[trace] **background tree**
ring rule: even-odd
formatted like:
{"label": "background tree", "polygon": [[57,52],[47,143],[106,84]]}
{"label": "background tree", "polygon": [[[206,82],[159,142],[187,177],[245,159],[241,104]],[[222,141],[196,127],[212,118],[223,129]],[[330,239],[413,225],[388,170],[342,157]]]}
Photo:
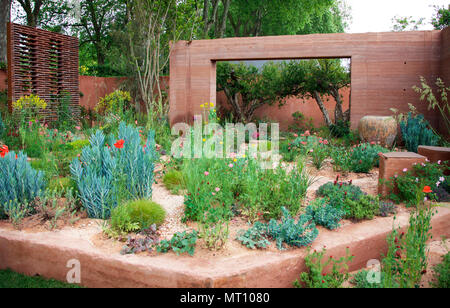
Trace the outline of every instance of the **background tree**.
{"label": "background tree", "polygon": [[128,47],[127,57],[129,58],[135,80],[138,87],[138,99],[144,102],[149,113],[153,112],[155,102],[157,98],[162,98],[162,92],[160,82],[160,77],[166,70],[168,66],[172,46],[169,42],[175,42],[181,39],[192,39],[192,33],[195,26],[200,20],[198,7],[196,1],[188,0],[179,1],[177,0],[134,0],[130,12],[129,22],[127,27]]}
{"label": "background tree", "polygon": [[217,65],[217,90],[224,92],[232,108],[233,119],[245,123],[252,121],[254,116],[254,112],[259,108],[267,104],[274,104],[279,96],[279,86],[281,74],[279,63],[270,62],[266,62],[261,69],[251,65],[247,65],[243,63],[235,64],[227,62],[219,62]]}
{"label": "background tree", "polygon": [[10,18],[10,12],[11,0],[0,0],[0,63],[6,63],[7,61],[7,22],[9,22]]}
{"label": "background tree", "polygon": [[[235,120],[246,123],[252,121],[256,110],[265,105],[277,104],[281,106],[285,104],[288,98],[292,97],[306,99],[313,98],[316,102],[323,115],[326,125],[330,127],[335,124],[348,122],[350,118],[350,105],[347,110],[343,111],[343,100],[339,90],[350,85],[350,71],[337,59],[316,59],[314,60],[299,60],[276,62],[267,62],[260,68],[242,63],[219,62],[217,69],[217,89],[224,92],[232,108],[232,112]],[[323,102],[331,96],[335,102],[333,121]]]}
{"label": "background tree", "polygon": [[411,16],[406,17],[396,16],[392,19],[393,26],[392,24],[392,31],[398,32],[405,31],[414,31],[418,30],[420,26],[424,25],[424,22],[425,18],[420,18],[417,20],[413,19],[415,18]]}
{"label": "background tree", "polygon": [[[281,76],[281,81],[279,85],[279,92],[278,97],[281,106],[285,103],[287,98],[296,97],[306,99],[313,98],[316,102],[324,117],[325,124],[330,127],[334,124],[345,123],[350,120],[350,106],[345,112],[343,109],[343,101],[340,90],[350,85],[350,73],[347,67],[343,65],[339,59],[313,59],[315,60],[292,61],[282,63]],[[334,117],[334,122],[332,121],[327,109],[325,108],[324,99],[328,99],[329,95],[335,100]]]}
{"label": "background tree", "polygon": [[436,30],[441,30],[450,25],[450,3],[447,8],[435,6],[435,15],[432,19],[432,24]]}
{"label": "background tree", "polygon": [[80,44],[82,45],[88,43],[94,48],[96,56],[96,61],[98,66],[102,66],[105,64],[106,54],[108,49],[111,45],[111,30],[114,24],[118,21],[120,17],[124,17],[119,13],[124,11],[126,5],[123,1],[101,0],[84,0],[80,2],[81,17],[79,23],[73,25],[79,29]]}

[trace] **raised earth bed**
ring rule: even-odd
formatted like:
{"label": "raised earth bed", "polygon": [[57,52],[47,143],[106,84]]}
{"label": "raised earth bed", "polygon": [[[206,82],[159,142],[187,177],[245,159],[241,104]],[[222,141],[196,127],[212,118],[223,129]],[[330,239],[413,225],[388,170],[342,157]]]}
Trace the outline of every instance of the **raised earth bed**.
{"label": "raised earth bed", "polygon": [[[307,252],[306,248],[285,251],[263,250],[255,251],[244,249],[224,254],[197,254],[192,257],[186,255],[178,256],[172,253],[166,254],[157,254],[121,255],[111,246],[106,245],[97,239],[101,233],[101,226],[93,221],[81,227],[66,227],[58,231],[34,232],[17,231],[5,225],[0,225],[0,269],[10,268],[15,271],[29,275],[38,275],[48,278],[53,278],[64,281],[69,270],[67,266],[69,260],[76,259],[81,263],[81,284],[88,287],[290,287],[301,271],[305,270],[304,259]],[[321,227],[319,236],[312,245],[312,249],[320,249],[326,245],[328,256],[339,257],[344,255],[347,246],[355,257],[350,266],[350,271],[364,268],[369,259],[378,259],[387,250],[386,237],[392,230],[394,222],[393,216],[359,223],[347,223],[335,231],[329,231]],[[450,236],[450,207],[441,206],[432,221],[432,232],[435,237]],[[409,211],[401,211],[395,221],[395,225],[405,228],[408,224]]]}

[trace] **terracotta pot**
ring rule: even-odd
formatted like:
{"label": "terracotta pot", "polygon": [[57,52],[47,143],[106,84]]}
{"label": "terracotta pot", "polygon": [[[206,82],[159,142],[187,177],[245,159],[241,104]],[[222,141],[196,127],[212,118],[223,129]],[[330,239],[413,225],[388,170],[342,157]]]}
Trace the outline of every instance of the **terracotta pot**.
{"label": "terracotta pot", "polygon": [[396,120],[392,117],[388,116],[364,116],[360,121],[358,127],[359,134],[362,141],[367,142],[379,142],[381,145],[391,147],[393,144],[397,136],[397,124]]}

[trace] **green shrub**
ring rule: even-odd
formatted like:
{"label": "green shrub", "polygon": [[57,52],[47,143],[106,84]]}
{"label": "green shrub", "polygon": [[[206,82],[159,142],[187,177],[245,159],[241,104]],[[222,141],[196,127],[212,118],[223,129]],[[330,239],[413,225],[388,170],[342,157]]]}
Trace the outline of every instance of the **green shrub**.
{"label": "green shrub", "polygon": [[152,201],[142,199],[140,200],[130,201],[113,209],[110,222],[111,228],[115,231],[121,233],[127,233],[146,229],[153,225],[159,226],[164,222],[166,213],[164,209],[158,204]]}
{"label": "green shrub", "polygon": [[48,188],[49,190],[53,191],[55,190],[59,192],[67,191],[69,189],[73,190],[71,191],[76,191],[77,189],[76,183],[70,178],[68,177],[64,177],[62,178],[53,178],[49,181]]}
{"label": "green shrub", "polygon": [[128,202],[125,206],[128,210],[132,221],[138,222],[141,229],[145,229],[154,224],[159,227],[164,222],[166,214],[165,210],[158,204],[152,201],[141,199],[143,200],[132,201]]}
{"label": "green shrub", "polygon": [[435,266],[434,269],[435,274],[434,275],[434,280],[436,280],[432,282],[432,286],[436,288],[446,288],[446,289],[450,288],[450,253],[447,253],[447,254],[443,256],[443,262]]}
{"label": "green shrub", "polygon": [[111,211],[110,225],[113,232],[106,232],[109,233],[126,234],[132,232],[136,232],[140,230],[140,226],[139,222],[133,221],[129,213],[129,211],[125,206],[121,205],[122,206],[118,206]]}
{"label": "green shrub", "polygon": [[345,217],[351,219],[361,220],[365,219],[369,220],[372,219],[375,215],[379,214],[380,209],[379,202],[379,197],[377,196],[364,195],[358,200],[353,200],[349,197],[346,203],[346,207],[344,210],[346,213]]}
{"label": "green shrub", "polygon": [[359,145],[351,150],[350,159],[350,171],[358,173],[367,173],[374,167],[379,165],[379,153],[381,152],[383,153],[388,151],[387,149],[375,144],[364,143]]}
{"label": "green shrub", "polygon": [[[323,260],[326,252],[325,248],[320,252],[315,251],[311,252],[309,248],[308,253],[305,259],[305,263],[308,271],[300,274],[300,280],[296,280],[294,283],[294,287],[301,288],[301,287],[312,288],[341,288],[344,282],[348,280],[349,276],[348,271],[349,268],[347,263],[351,262],[354,257],[349,255],[349,249],[346,250],[346,256],[336,259],[331,256],[325,260]],[[330,268],[331,265],[331,272]]]}
{"label": "green shrub", "polygon": [[171,191],[173,193],[178,194],[180,190],[184,189],[185,185],[182,172],[172,169],[165,173],[165,174],[163,178],[163,182],[167,189]]}
{"label": "green shrub", "polygon": [[317,195],[321,197],[328,197],[330,198],[339,193],[339,197],[346,196],[351,199],[356,200],[362,197],[364,193],[359,186],[352,185],[351,180],[347,183],[339,182],[339,175],[334,182],[329,182],[320,186],[316,192]]}
{"label": "green shrub", "polygon": [[69,143],[68,144],[69,148],[73,150],[80,151],[85,147],[90,145],[90,143],[88,139],[78,139],[80,140],[75,140]]}
{"label": "green shrub", "polygon": [[340,121],[339,121],[335,124],[331,124],[329,128],[330,128],[330,132],[333,137],[338,137],[336,138],[344,137],[350,134],[350,122]]}
{"label": "green shrub", "polygon": [[331,230],[337,229],[340,225],[340,221],[344,218],[346,212],[341,209],[334,207],[324,199],[316,199],[318,200],[309,205],[306,210],[306,213],[312,216],[315,223],[319,225],[323,226]]}

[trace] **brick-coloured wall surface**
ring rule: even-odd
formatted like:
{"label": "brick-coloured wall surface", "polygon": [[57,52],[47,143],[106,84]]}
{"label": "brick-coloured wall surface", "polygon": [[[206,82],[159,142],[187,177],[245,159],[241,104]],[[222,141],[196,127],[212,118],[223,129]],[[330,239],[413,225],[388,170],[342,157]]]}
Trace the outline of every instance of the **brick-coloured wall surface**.
{"label": "brick-coloured wall surface", "polygon": [[47,120],[55,119],[57,115],[57,110],[60,98],[64,91],[70,93],[70,106],[74,116],[79,116],[79,92],[78,69],[78,38],[12,23],[8,23],[8,94],[10,103],[25,95],[36,94],[47,102],[48,106],[43,113]]}
{"label": "brick-coloured wall surface", "polygon": [[[416,105],[432,124],[437,126],[438,120],[436,112],[427,110],[426,104],[420,103],[418,95],[412,90],[412,85],[418,85],[420,74],[430,80],[436,79],[440,71],[442,53],[445,55],[449,52],[441,52],[441,42],[448,34],[448,29],[443,31],[422,31],[351,34],[344,33],[334,34],[315,34],[309,35],[218,39],[214,40],[180,41],[175,43],[170,60],[170,123],[193,120],[194,114],[201,114],[200,104],[207,102],[216,102],[216,61],[312,58],[351,58],[351,127],[356,128],[360,118],[366,115],[384,116],[393,114],[388,108],[397,108],[403,112],[408,111],[408,102]],[[444,58],[446,64],[448,59]]]}
{"label": "brick-coloured wall surface", "polygon": [[[446,162],[447,167],[449,167],[450,165],[450,148],[448,147],[423,146],[419,146],[418,149],[418,154],[422,155],[428,158],[431,162],[435,163],[440,161],[442,163]],[[450,175],[450,169],[446,168],[447,169],[443,172],[447,175]]]}
{"label": "brick-coloured wall surface", "polygon": [[386,195],[390,192],[388,187],[382,181],[388,181],[397,174],[397,175],[401,175],[405,168],[409,170],[413,165],[415,163],[422,163],[426,161],[427,157],[411,152],[392,152],[388,153],[384,153],[380,154],[379,178],[378,191],[379,194]]}
{"label": "brick-coloured wall surface", "polygon": [[[312,121],[315,127],[319,127],[325,124],[323,116],[315,100],[311,98],[307,99],[288,98],[285,105],[280,108],[277,104],[263,106],[255,111],[255,118],[260,119],[270,118],[271,120],[279,123],[282,131],[286,130],[294,123],[292,114],[298,111],[305,115],[307,119],[312,118]],[[216,102],[219,109],[223,106],[225,108],[229,110],[230,108],[228,101],[224,92],[218,92]],[[343,103],[343,110],[347,110],[348,108],[350,97],[350,88],[345,88],[340,91]],[[329,96],[329,100],[325,97],[324,102],[325,107],[328,111],[331,118],[334,119],[334,112],[335,102],[333,98]]]}
{"label": "brick-coloured wall surface", "polygon": [[87,109],[93,109],[101,98],[113,92],[119,88],[121,82],[123,82],[125,78],[121,77],[106,77],[84,76],[79,76],[79,89],[81,93],[80,101],[80,105]]}
{"label": "brick-coloured wall surface", "polygon": [[0,70],[0,91],[8,90],[7,89],[7,71],[5,70]]}

